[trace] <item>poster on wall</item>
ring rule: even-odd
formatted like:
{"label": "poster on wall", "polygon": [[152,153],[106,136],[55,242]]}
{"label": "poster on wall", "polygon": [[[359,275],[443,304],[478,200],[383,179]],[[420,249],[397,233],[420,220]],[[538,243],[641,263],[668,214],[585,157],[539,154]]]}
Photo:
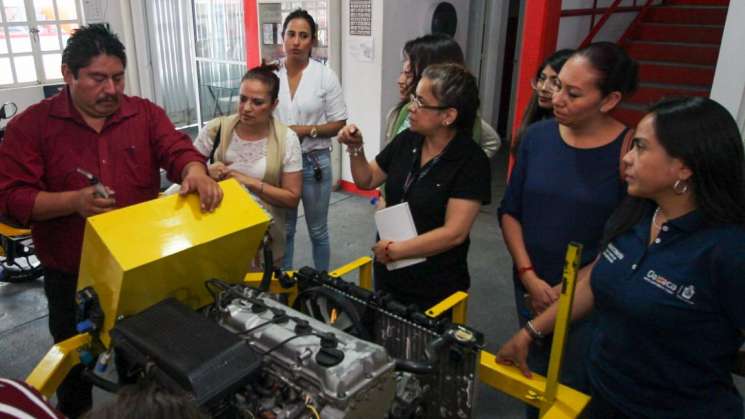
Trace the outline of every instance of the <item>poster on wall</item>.
{"label": "poster on wall", "polygon": [[105,20],[106,8],[102,1],[98,0],[83,0],[82,5],[83,9],[83,13],[85,20],[86,24],[97,23],[103,23]]}
{"label": "poster on wall", "polygon": [[358,61],[363,62],[372,62],[374,58],[374,48],[373,37],[351,37],[349,40],[349,48],[351,56]]}
{"label": "poster on wall", "polygon": [[262,23],[262,39],[264,45],[272,45],[276,43],[275,38],[275,24],[271,23]]}
{"label": "poster on wall", "polygon": [[350,0],[349,5],[350,8],[349,13],[349,35],[354,36],[372,36],[371,26],[372,28],[372,9],[371,0]]}

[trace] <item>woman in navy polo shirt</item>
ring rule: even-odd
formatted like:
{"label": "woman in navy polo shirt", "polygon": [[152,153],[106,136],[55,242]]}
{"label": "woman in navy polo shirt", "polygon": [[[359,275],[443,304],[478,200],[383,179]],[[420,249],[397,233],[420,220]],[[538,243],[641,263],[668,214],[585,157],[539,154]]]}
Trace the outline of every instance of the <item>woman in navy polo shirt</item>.
{"label": "woman in navy polo shirt", "polygon": [[[661,101],[638,124],[632,150],[623,157],[629,197],[609,220],[603,250],[591,268],[581,271],[575,298],[573,318],[580,318],[594,308],[598,324],[590,351],[589,373],[593,399],[589,408],[590,418],[743,418],[743,402],[734,385],[730,373],[745,336],[745,164],[743,145],[736,123],[725,108],[708,98],[684,98]],[[552,331],[556,309],[555,304],[504,345],[497,355],[498,361],[517,365],[526,375],[530,375],[525,360],[530,342]]]}
{"label": "woman in navy polo shirt", "polygon": [[[410,128],[401,132],[370,163],[365,159],[361,131],[354,125],[345,126],[339,133],[339,141],[348,146],[353,177],[356,185],[363,189],[373,189],[385,182],[386,197],[389,207],[407,201],[418,233],[416,238],[395,242],[380,239],[374,246],[376,287],[389,292],[401,303],[417,305],[419,309],[427,309],[455,291],[469,289],[470,279],[467,264],[470,231],[481,204],[490,202],[490,179],[489,162],[483,150],[472,139],[472,130],[479,105],[478,88],[475,78],[463,66],[455,64],[439,64],[427,67],[412,96],[409,116]],[[391,271],[384,265],[392,260],[425,257],[425,262]]]}

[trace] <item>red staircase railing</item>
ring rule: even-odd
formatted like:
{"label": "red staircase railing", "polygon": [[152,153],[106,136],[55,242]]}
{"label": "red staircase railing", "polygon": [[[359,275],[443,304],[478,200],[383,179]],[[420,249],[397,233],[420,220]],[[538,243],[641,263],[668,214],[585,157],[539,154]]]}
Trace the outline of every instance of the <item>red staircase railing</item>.
{"label": "red staircase railing", "polygon": [[617,43],[622,46],[623,46],[634,32],[637,27],[642,21],[649,10],[650,10],[653,0],[647,0],[645,4],[639,12],[634,20],[628,27],[621,37],[619,39]]}
{"label": "red staircase railing", "polygon": [[633,6],[620,7],[621,0],[614,0],[612,4],[606,8],[599,8],[571,10],[562,11],[562,17],[567,16],[573,16],[592,15],[593,22],[597,11],[603,10],[604,12],[598,21],[593,24],[588,34],[578,48],[582,48],[592,43],[594,38],[599,32],[608,20],[614,13],[625,12],[638,11],[638,14],[618,41],[620,45],[627,39],[639,23],[649,9],[652,4],[653,0],[647,0],[643,6],[637,6],[635,0]]}

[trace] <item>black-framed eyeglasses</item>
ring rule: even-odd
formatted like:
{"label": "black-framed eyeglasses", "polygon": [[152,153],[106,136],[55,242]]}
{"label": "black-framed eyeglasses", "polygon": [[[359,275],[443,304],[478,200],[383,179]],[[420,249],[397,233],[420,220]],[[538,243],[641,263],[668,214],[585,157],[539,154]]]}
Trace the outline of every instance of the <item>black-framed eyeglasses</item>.
{"label": "black-framed eyeglasses", "polygon": [[410,109],[427,110],[436,110],[441,111],[450,108],[449,106],[431,105],[427,105],[423,104],[421,100],[416,95],[412,94],[410,96]]}

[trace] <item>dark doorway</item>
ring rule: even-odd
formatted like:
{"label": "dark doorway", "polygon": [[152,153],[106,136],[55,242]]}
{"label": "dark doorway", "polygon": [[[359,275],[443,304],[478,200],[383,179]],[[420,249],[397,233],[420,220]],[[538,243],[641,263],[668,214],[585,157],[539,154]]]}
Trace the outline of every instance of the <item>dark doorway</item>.
{"label": "dark doorway", "polygon": [[505,42],[505,50],[503,60],[503,67],[500,94],[500,102],[499,112],[496,130],[504,140],[504,148],[508,148],[509,143],[507,141],[511,140],[511,136],[508,131],[511,106],[511,102],[513,85],[513,78],[517,64],[515,60],[518,55],[518,45],[520,21],[520,0],[510,0],[508,21]]}

